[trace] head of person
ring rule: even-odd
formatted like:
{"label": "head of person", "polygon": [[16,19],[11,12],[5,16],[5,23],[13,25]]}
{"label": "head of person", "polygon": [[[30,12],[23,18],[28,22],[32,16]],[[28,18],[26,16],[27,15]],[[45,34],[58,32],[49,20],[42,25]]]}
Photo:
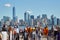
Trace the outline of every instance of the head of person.
{"label": "head of person", "polygon": [[45,29],[49,27],[47,26],[46,26]]}
{"label": "head of person", "polygon": [[5,24],[2,26],[5,27]]}

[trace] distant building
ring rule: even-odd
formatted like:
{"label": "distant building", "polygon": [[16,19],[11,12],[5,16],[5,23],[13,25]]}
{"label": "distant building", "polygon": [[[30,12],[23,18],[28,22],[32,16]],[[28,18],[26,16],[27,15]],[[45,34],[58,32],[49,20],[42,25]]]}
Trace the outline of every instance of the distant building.
{"label": "distant building", "polygon": [[15,21],[11,20],[10,25],[13,26],[14,26],[14,22]]}
{"label": "distant building", "polygon": [[40,16],[39,14],[37,17],[37,26],[39,27],[41,25],[41,21]]}
{"label": "distant building", "polygon": [[1,26],[3,26],[4,22],[3,18],[2,20],[1,18]]}
{"label": "distant building", "polygon": [[[59,20],[59,27],[60,25],[60,18]],[[57,19],[57,21],[58,21],[58,20]]]}
{"label": "distant building", "polygon": [[30,25],[33,26],[34,26],[34,15],[31,15],[30,18]]}
{"label": "distant building", "polygon": [[1,25],[1,20],[0,22],[0,27]]}
{"label": "distant building", "polygon": [[52,25],[53,27],[54,23],[54,15],[51,15]]}
{"label": "distant building", "polygon": [[47,23],[48,18],[47,20],[47,15],[46,14],[42,14],[42,19],[41,17],[42,25],[44,28],[46,26],[48,22]]}
{"label": "distant building", "polygon": [[16,15],[15,11],[15,7],[13,7],[13,18],[12,22],[13,20],[13,25],[17,25],[18,21],[18,17]]}
{"label": "distant building", "polygon": [[19,19],[19,26],[24,26],[25,24],[25,23],[22,18],[20,21]]}
{"label": "distant building", "polygon": [[46,14],[42,14],[42,18],[47,18],[47,15]]}
{"label": "distant building", "polygon": [[58,18],[54,17],[54,25],[57,25],[57,19]]}
{"label": "distant building", "polygon": [[15,22],[15,16],[16,18],[15,11],[15,7],[13,7],[13,19]]}
{"label": "distant building", "polygon": [[28,11],[27,10],[24,14],[24,20],[27,26],[28,25],[30,24],[29,20],[30,22],[30,15]]}
{"label": "distant building", "polygon": [[40,19],[40,15],[39,16],[38,14],[37,19]]}
{"label": "distant building", "polygon": [[58,17],[57,20],[57,25],[59,25],[60,19]]}
{"label": "distant building", "polygon": [[18,18],[19,17],[15,16],[15,22],[18,22]]}
{"label": "distant building", "polygon": [[37,16],[37,21],[41,22],[40,21],[40,15]]}
{"label": "distant building", "polygon": [[5,24],[6,21],[10,21],[10,17],[6,16],[3,16],[3,19],[1,21],[3,20]]}
{"label": "distant building", "polygon": [[34,19],[34,26],[37,25],[37,19]]}
{"label": "distant building", "polygon": [[31,15],[30,18],[33,19],[34,19],[34,15]]}
{"label": "distant building", "polygon": [[47,21],[49,26],[50,24],[51,26],[52,21],[51,23],[51,19],[48,19]]}

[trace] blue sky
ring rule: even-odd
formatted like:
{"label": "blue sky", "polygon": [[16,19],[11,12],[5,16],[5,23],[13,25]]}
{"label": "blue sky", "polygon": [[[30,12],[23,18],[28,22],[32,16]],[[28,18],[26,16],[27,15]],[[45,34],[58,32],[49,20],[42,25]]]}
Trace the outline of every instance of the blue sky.
{"label": "blue sky", "polygon": [[[16,17],[17,15],[19,19],[24,19],[24,12],[27,10],[31,10],[32,13],[29,15],[34,15],[36,19],[36,16],[41,15],[42,17],[42,14],[47,14],[47,15],[49,19],[52,14],[53,14],[58,18],[60,18],[60,0],[0,0],[0,19],[4,17],[2,16],[8,16],[12,18],[12,7],[15,6],[16,10]],[[5,6],[5,4],[10,4],[10,7]]]}

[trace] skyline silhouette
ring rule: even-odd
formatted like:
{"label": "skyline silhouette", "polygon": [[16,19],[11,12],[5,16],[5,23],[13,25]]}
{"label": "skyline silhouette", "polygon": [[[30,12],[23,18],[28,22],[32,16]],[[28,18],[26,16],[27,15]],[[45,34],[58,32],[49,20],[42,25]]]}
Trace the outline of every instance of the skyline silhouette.
{"label": "skyline silhouette", "polygon": [[16,11],[16,16],[18,16],[18,19],[24,19],[24,15],[25,11],[30,10],[31,10],[31,14],[29,15],[34,15],[35,17],[35,18],[39,15],[46,14],[49,19],[52,14],[58,18],[60,18],[60,10],[59,12],[60,8],[60,0],[17,0],[19,1],[15,0],[0,0],[0,19],[4,18],[2,17],[4,16],[8,16],[12,18],[13,11],[12,10],[12,9],[14,5],[16,9],[15,13]]}

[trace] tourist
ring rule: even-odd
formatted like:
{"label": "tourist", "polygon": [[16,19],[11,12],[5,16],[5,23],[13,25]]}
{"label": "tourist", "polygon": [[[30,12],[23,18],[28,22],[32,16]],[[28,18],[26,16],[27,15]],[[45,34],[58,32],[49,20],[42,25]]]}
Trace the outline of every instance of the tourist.
{"label": "tourist", "polygon": [[33,29],[32,36],[32,40],[35,40],[36,32],[34,27]]}
{"label": "tourist", "polygon": [[58,27],[57,39],[58,40],[60,40],[60,28]]}
{"label": "tourist", "polygon": [[57,27],[54,27],[54,40],[56,40],[56,37],[58,32]]}
{"label": "tourist", "polygon": [[27,37],[28,34],[26,30],[27,30],[25,27],[24,32],[24,40],[28,40],[28,35]]}
{"label": "tourist", "polygon": [[48,36],[48,27],[46,26],[43,30],[43,34],[46,36]]}
{"label": "tourist", "polygon": [[0,31],[0,40],[2,40],[2,33]]}
{"label": "tourist", "polygon": [[9,35],[9,40],[12,40],[12,27],[10,25],[8,29]]}
{"label": "tourist", "polygon": [[15,31],[16,29],[16,40],[19,40],[19,29],[17,25]]}
{"label": "tourist", "polygon": [[42,33],[42,28],[40,27],[38,27],[38,39],[40,40]]}
{"label": "tourist", "polygon": [[3,25],[2,30],[2,40],[8,40],[8,35],[7,31],[5,27],[5,25]]}

